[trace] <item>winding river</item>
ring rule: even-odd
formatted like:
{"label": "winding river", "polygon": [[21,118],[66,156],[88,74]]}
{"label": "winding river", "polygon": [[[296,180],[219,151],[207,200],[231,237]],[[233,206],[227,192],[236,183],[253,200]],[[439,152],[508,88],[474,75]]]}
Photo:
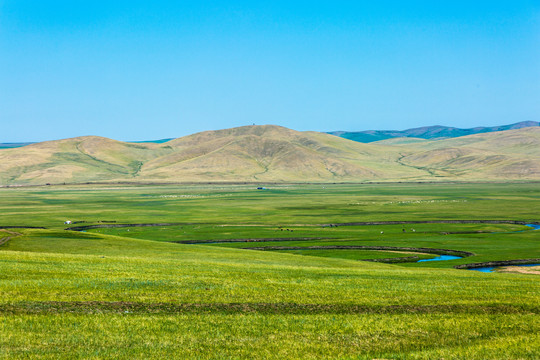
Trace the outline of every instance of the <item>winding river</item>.
{"label": "winding river", "polygon": [[[453,260],[457,259],[461,259],[463,257],[458,256],[448,255],[441,255],[431,259],[426,259],[418,260],[417,262],[440,261]],[[486,267],[472,268],[468,270],[473,270],[483,272],[490,273],[488,272],[493,272],[493,270],[500,267],[501,266],[496,266],[492,267]],[[533,230],[540,230],[540,225],[538,224],[523,224],[526,226],[533,228]],[[540,264],[521,264],[519,265],[511,265],[514,266],[539,266]]]}
{"label": "winding river", "polygon": [[535,230],[540,230],[540,224],[525,224],[525,226],[531,227]]}
{"label": "winding river", "polygon": [[[475,224],[479,223],[492,224],[518,224],[527,226],[535,230],[540,230],[540,224],[527,224],[523,221],[507,220],[431,220],[427,221],[390,221],[368,222],[340,223],[341,224],[323,225],[323,227],[342,226],[377,225],[410,224],[425,224],[438,223],[461,224]],[[289,250],[328,249],[344,249],[399,250],[418,251],[436,253],[442,249],[405,248],[382,246],[371,247],[369,246],[321,246],[299,247],[283,247],[271,246],[269,247],[252,247],[244,249],[257,250]],[[84,231],[88,229],[101,228],[133,227],[184,225],[179,223],[153,223],[149,224],[109,224],[89,225],[67,228],[64,230],[80,231]],[[191,240],[187,241],[179,241],[179,243],[207,243],[230,242],[273,241],[283,241],[286,239],[233,239],[231,240],[222,241],[211,240],[195,241]],[[463,256],[447,255],[440,255],[433,258],[419,260],[416,262],[441,261],[455,260],[463,258]],[[488,266],[484,267],[466,268],[468,269],[483,272],[491,272],[501,266]],[[448,250],[443,249],[442,252],[451,252],[466,256],[470,256],[475,254],[462,251]],[[539,264],[520,264],[512,266],[538,266]],[[326,239],[324,238],[303,238],[303,240]],[[287,238],[288,242],[296,238]],[[464,268],[462,264],[455,268]],[[369,262],[374,260],[365,260]]]}
{"label": "winding river", "polygon": [[517,264],[515,265],[496,266],[492,267],[486,267],[472,268],[468,270],[471,270],[478,271],[486,273],[493,273],[495,269],[502,268],[500,267],[512,266],[527,267],[540,266],[540,264]]}
{"label": "winding river", "polygon": [[[540,262],[535,264],[515,264],[513,265],[495,266],[479,267],[475,268],[471,268],[467,269],[470,270],[482,272],[487,273],[491,273],[495,272],[494,270],[502,267],[509,266],[516,266],[525,267],[540,266]],[[524,225],[533,228],[533,230],[540,230],[540,224],[526,224]]]}
{"label": "winding river", "polygon": [[442,261],[459,259],[464,258],[460,256],[446,255],[439,255],[439,256],[429,259],[425,259],[419,260],[416,262],[420,262],[437,261]]}

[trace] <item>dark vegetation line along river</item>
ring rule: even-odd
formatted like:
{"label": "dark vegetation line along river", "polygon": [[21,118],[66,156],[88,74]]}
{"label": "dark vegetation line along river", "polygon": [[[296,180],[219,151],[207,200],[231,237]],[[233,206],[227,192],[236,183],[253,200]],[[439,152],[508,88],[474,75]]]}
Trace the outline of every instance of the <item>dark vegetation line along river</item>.
{"label": "dark vegetation line along river", "polygon": [[[467,270],[473,270],[482,272],[487,273],[491,273],[495,272],[495,270],[505,266],[494,266],[490,267],[487,267],[471,268]],[[536,266],[540,266],[540,263],[535,263],[531,264],[516,264],[506,265],[509,266],[528,267]]]}
{"label": "dark vegetation line along river", "polygon": [[243,249],[256,250],[342,250],[358,249],[361,250],[386,250],[405,251],[414,252],[431,253],[441,255],[453,255],[465,257],[476,255],[474,253],[463,251],[447,249],[422,248],[408,247],[380,246],[340,245],[329,245],[327,246],[310,246],[306,247],[288,246],[277,246],[255,247],[248,247]]}
{"label": "dark vegetation line along river", "polygon": [[0,226],[0,229],[12,229],[16,228],[21,229],[46,229],[45,227],[27,226]]}
{"label": "dark vegetation line along river", "polygon": [[[362,222],[337,223],[329,224],[304,224],[304,225],[328,227],[343,226],[358,226],[381,225],[395,225],[418,224],[501,224],[511,224],[533,226],[540,226],[540,222],[536,221],[504,220],[427,220],[423,221],[384,221]],[[147,227],[189,225],[207,225],[207,223],[145,223],[123,224],[117,224],[105,224],[89,225],[69,227],[64,230],[81,231],[90,229],[105,228],[141,227]],[[236,226],[240,226],[243,224],[232,224]]]}
{"label": "dark vegetation line along river", "polygon": [[540,222],[532,221],[508,220],[427,220],[423,221],[385,221],[363,222],[359,222],[339,223],[324,225],[322,226],[353,226],[376,225],[389,225],[422,224],[435,224],[439,223],[444,224],[511,224],[533,226],[540,226]]}
{"label": "dark vegetation line along river", "polygon": [[252,250],[267,250],[271,251],[290,250],[370,250],[393,251],[402,251],[435,254],[440,255],[432,259],[419,260],[418,256],[414,256],[391,258],[367,259],[358,259],[362,261],[390,263],[419,262],[424,261],[439,261],[452,260],[475,255],[474,253],[463,251],[446,249],[426,248],[405,247],[385,246],[371,246],[349,245],[330,245],[326,246],[310,246],[306,247],[284,246],[249,247],[243,249]]}
{"label": "dark vegetation line along river", "polygon": [[459,269],[470,269],[470,270],[474,269],[485,268],[489,267],[494,268],[503,266],[520,265],[532,265],[540,262],[540,258],[534,258],[532,259],[522,259],[508,260],[494,261],[478,263],[473,263],[458,265],[454,266],[454,268]]}
{"label": "dark vegetation line along river", "polygon": [[213,244],[224,243],[247,242],[263,242],[296,241],[300,241],[323,240],[338,240],[341,238],[331,237],[290,237],[286,238],[242,238],[234,239],[198,240],[186,240],[172,241],[173,243],[186,244]]}

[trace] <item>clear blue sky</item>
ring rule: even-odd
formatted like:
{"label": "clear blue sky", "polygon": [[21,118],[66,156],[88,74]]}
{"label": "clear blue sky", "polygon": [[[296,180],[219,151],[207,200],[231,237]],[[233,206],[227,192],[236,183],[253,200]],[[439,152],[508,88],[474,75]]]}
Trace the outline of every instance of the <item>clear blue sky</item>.
{"label": "clear blue sky", "polygon": [[504,124],[528,120],[540,121],[540,2],[516,0],[335,1],[245,1],[29,0],[0,0],[0,142],[37,141],[85,135],[99,135],[121,140],[157,139],[184,136],[195,132],[252,124],[276,124],[299,130],[329,131],[336,130],[401,129],[436,124],[460,127]]}

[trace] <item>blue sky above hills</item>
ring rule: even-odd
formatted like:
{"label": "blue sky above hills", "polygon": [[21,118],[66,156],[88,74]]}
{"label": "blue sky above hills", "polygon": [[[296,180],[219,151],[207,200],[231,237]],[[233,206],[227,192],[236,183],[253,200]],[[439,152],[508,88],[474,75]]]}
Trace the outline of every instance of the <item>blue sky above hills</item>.
{"label": "blue sky above hills", "polygon": [[177,137],[200,131],[252,124],[276,124],[299,130],[335,130],[400,129],[436,124],[460,127],[503,124],[540,119],[540,3],[536,1],[281,1],[264,2],[244,1],[52,1],[0,0],[0,142],[37,141],[84,135],[100,135],[122,140],[138,140]]}

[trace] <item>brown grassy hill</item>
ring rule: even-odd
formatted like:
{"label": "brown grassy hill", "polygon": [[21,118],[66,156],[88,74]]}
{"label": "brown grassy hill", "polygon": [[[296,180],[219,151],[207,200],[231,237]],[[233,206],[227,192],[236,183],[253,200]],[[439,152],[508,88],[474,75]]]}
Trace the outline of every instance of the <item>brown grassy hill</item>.
{"label": "brown grassy hill", "polygon": [[396,162],[400,154],[385,147],[362,144],[353,142],[322,133],[310,132],[300,132],[277,126],[267,125],[265,126],[248,126],[224,130],[203,132],[167,142],[175,151],[168,155],[150,161],[141,168],[141,177],[148,179],[169,179],[173,174],[176,179],[187,181],[196,181],[201,179],[231,181],[362,181],[376,179],[384,179],[398,174],[413,177],[423,173],[416,169],[404,168]]}
{"label": "brown grassy hill", "polygon": [[161,144],[149,143],[128,143],[92,136],[39,143],[20,148],[0,150],[0,185],[91,182],[102,181],[164,182],[340,182],[446,180],[540,179],[540,128],[533,128],[475,135],[451,139],[435,141],[361,143],[318,132],[300,132],[277,126],[265,125],[243,127],[198,133]]}
{"label": "brown grassy hill", "polygon": [[136,176],[142,163],[149,159],[166,153],[169,149],[151,144],[132,144],[94,136],[88,136],[33,144],[20,148],[0,150],[0,184],[33,184],[96,181],[118,179],[128,179]]}
{"label": "brown grassy hill", "polygon": [[401,147],[410,154],[401,159],[402,163],[409,165],[428,168],[435,172],[465,179],[540,179],[540,127],[489,133],[485,134],[479,134],[444,140],[415,143],[411,146],[405,145]]}

